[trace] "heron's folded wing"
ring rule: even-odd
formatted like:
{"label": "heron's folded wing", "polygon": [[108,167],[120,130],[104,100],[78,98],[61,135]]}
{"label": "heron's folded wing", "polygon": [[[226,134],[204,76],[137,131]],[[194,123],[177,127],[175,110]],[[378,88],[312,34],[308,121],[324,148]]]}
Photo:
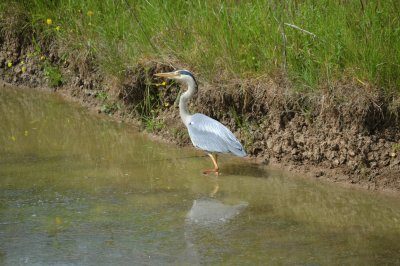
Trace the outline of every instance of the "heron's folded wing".
{"label": "heron's folded wing", "polygon": [[202,114],[194,114],[188,124],[189,135],[193,144],[197,147],[204,150],[211,152],[232,153],[238,156],[245,156],[246,154],[242,146],[230,130],[223,125],[219,122],[209,117]]}

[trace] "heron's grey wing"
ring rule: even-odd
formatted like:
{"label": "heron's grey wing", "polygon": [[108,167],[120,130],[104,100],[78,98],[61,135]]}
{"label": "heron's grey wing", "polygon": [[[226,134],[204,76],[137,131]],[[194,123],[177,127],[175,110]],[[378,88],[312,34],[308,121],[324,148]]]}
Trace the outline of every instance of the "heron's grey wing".
{"label": "heron's grey wing", "polygon": [[240,143],[236,138],[231,131],[219,122],[209,117],[202,114],[194,114],[189,121],[188,126],[189,135],[193,144],[198,148],[207,151],[211,152],[228,153],[232,153],[236,155],[242,157],[247,155]]}

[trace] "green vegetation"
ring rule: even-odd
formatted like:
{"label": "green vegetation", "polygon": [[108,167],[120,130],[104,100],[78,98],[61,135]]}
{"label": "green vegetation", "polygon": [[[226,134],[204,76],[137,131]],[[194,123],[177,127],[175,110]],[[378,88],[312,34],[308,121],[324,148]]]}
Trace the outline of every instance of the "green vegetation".
{"label": "green vegetation", "polygon": [[153,132],[158,131],[165,127],[165,124],[161,121],[156,118],[154,114],[153,116],[149,117],[143,117],[145,129],[150,132]]}
{"label": "green vegetation", "polygon": [[44,74],[48,80],[50,86],[55,87],[61,85],[63,80],[62,79],[62,75],[60,71],[57,67],[52,66],[49,64],[45,64],[44,67]]}
{"label": "green vegetation", "polygon": [[107,114],[111,114],[115,112],[121,108],[120,105],[120,103],[110,100],[107,91],[103,90],[96,93],[96,97],[101,101],[101,104],[100,111]]}
{"label": "green vegetation", "polygon": [[397,153],[400,152],[400,143],[395,143],[397,144],[393,144],[392,147],[392,151],[393,153]]}
{"label": "green vegetation", "polygon": [[301,89],[313,89],[339,79],[352,79],[378,87],[387,92],[400,91],[400,2],[396,0],[378,1],[362,0],[358,1],[302,0],[226,1],[140,0],[101,1],[93,0],[82,1],[78,0],[61,1],[31,0],[9,1],[0,5],[1,18],[12,7],[28,12],[27,26],[32,27],[38,42],[42,38],[54,37],[66,55],[89,54],[95,57],[100,68],[108,73],[119,75],[127,68],[142,60],[151,59],[187,66],[203,76],[210,79],[223,75],[227,77],[255,77],[267,74],[284,73]]}

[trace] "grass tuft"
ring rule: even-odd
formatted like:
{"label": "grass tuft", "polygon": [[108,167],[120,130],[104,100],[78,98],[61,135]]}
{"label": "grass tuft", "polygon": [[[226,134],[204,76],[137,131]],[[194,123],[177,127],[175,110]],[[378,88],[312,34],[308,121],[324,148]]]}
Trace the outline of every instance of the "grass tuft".
{"label": "grass tuft", "polygon": [[[80,0],[58,1],[34,0],[13,1],[9,0],[0,4],[1,17],[7,17],[11,9],[18,5],[28,19],[28,24],[39,37],[50,36],[56,39],[67,55],[79,51],[84,51],[95,57],[101,70],[114,75],[120,75],[124,70],[144,59],[154,59],[168,62],[173,61],[189,67],[206,78],[213,79],[223,74],[233,77],[250,77],[281,72],[288,76],[297,88],[304,90],[314,90],[331,81],[345,76],[376,86],[386,92],[400,92],[400,5],[397,0],[377,1],[334,1],[326,0],[316,1],[310,0],[220,1],[200,1],[126,0],[114,1]],[[0,26],[4,29],[6,23],[3,18]],[[21,29],[27,26],[16,25]]]}

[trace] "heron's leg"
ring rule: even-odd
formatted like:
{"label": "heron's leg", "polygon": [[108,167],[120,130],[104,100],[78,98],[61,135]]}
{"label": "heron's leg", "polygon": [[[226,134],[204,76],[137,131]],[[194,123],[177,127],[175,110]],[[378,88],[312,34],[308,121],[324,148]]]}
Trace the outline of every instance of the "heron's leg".
{"label": "heron's leg", "polygon": [[207,154],[212,160],[214,165],[214,169],[209,169],[202,172],[205,174],[209,174],[207,173],[213,172],[216,174],[214,175],[219,175],[219,168],[217,162],[217,156],[216,154],[214,159],[214,157],[211,153],[207,153]]}
{"label": "heron's leg", "polygon": [[220,184],[216,183],[213,190],[210,194],[210,197],[214,198],[216,194],[219,190],[219,185]]}

